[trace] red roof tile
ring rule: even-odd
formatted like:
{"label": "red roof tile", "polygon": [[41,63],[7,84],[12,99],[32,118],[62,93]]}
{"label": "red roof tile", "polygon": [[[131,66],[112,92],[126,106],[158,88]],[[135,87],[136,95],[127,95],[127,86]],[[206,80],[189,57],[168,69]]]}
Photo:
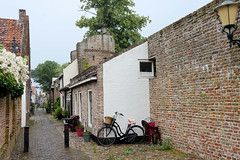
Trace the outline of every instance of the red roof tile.
{"label": "red roof tile", "polygon": [[18,23],[18,21],[16,20],[10,19],[6,19],[0,18],[0,43],[4,44],[3,45],[3,48],[7,50],[8,51],[13,52],[13,49],[12,49],[14,42],[14,38],[15,40],[15,46],[18,46],[19,49],[17,50],[16,55],[21,55],[21,42],[23,29],[23,25]]}

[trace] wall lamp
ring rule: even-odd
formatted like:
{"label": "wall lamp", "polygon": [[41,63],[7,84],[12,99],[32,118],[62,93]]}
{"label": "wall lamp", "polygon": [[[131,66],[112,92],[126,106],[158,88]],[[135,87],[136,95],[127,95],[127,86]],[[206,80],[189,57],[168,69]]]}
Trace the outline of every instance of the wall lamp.
{"label": "wall lamp", "polygon": [[223,27],[222,32],[226,33],[229,41],[230,47],[233,45],[237,44],[240,48],[240,40],[234,40],[233,37],[234,32],[237,30],[237,24],[236,20],[238,15],[238,9],[240,5],[240,3],[234,2],[231,1],[231,0],[227,0],[225,1],[214,9],[218,14]]}

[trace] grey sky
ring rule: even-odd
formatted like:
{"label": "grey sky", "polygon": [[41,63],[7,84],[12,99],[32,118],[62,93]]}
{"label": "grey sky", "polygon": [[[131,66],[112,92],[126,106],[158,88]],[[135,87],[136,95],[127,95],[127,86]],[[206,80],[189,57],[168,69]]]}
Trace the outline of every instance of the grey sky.
{"label": "grey sky", "polygon": [[[76,43],[82,41],[86,29],[81,29],[75,26],[75,22],[85,13],[77,11],[81,5],[79,0],[0,0],[0,18],[18,19],[18,9],[26,9],[27,15],[29,15],[30,21],[30,35],[31,57],[31,67],[32,69],[36,68],[39,63],[43,63],[47,60],[55,61],[60,64],[62,64],[70,61],[70,51],[75,50]],[[142,29],[142,36],[147,37],[176,21],[202,7],[213,0],[141,0],[132,0],[135,2],[135,6],[134,10],[140,15],[149,16],[152,22]],[[87,15],[91,16],[88,12]]]}

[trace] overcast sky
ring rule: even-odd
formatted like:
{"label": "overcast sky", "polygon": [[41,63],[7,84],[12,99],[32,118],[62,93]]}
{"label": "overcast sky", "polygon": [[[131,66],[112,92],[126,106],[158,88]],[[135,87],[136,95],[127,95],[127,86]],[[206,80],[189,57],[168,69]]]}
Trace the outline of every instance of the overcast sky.
{"label": "overcast sky", "polygon": [[[31,58],[31,67],[32,69],[36,68],[39,63],[43,63],[47,60],[55,61],[60,64],[70,62],[70,52],[76,48],[76,43],[82,41],[86,29],[81,29],[75,26],[75,22],[80,19],[84,12],[79,12],[80,3],[79,0],[0,0],[0,18],[18,19],[18,13],[19,9],[26,9],[27,15],[29,15],[30,21],[30,36]],[[147,37],[178,20],[202,7],[213,0],[133,0],[135,3],[135,10],[138,15],[149,16],[152,22],[142,29],[142,36]]]}

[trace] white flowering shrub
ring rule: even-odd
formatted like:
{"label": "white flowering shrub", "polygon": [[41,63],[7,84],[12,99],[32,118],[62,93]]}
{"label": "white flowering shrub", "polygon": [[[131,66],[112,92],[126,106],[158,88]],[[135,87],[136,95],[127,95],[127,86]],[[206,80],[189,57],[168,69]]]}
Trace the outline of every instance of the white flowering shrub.
{"label": "white flowering shrub", "polygon": [[29,70],[28,72],[27,57],[23,58],[21,56],[17,56],[16,58],[16,55],[10,52],[7,52],[4,48],[0,54],[0,97],[6,96],[6,94],[11,94],[12,99],[14,99],[20,97],[23,93],[24,87],[23,82],[25,82],[27,81],[29,77],[28,76]]}
{"label": "white flowering shrub", "polygon": [[4,48],[1,54],[0,52],[0,69],[2,69],[3,73],[5,73],[9,72],[13,74],[15,78],[18,83],[21,82],[26,82],[29,77],[28,76],[29,70],[28,72],[27,57],[23,58],[21,56],[17,56],[14,54],[10,52],[7,52]]}

